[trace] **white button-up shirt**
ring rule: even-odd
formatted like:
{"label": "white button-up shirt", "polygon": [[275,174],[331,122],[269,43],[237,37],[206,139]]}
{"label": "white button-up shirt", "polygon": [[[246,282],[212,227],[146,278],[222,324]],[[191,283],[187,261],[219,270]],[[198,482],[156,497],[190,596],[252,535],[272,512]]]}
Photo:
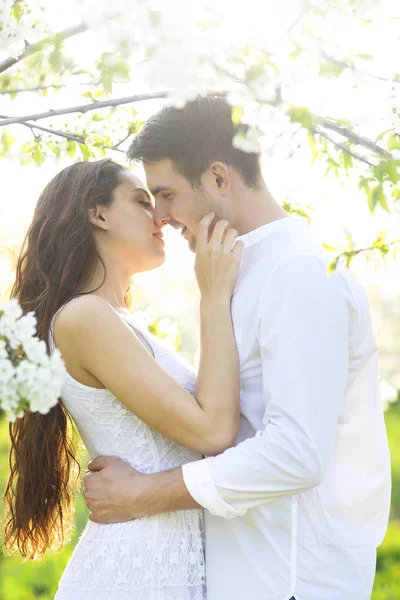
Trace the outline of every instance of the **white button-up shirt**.
{"label": "white button-up shirt", "polygon": [[366,600],[370,597],[375,572],[376,550],[386,531],[390,501],[390,460],[378,385],[378,351],[372,328],[367,296],[350,271],[343,267],[329,277],[327,273],[328,260],[321,246],[310,233],[307,221],[290,217],[263,226],[241,237],[245,244],[240,275],[232,303],[233,322],[240,361],[241,391],[241,420],[237,446],[217,456],[183,466],[184,481],[192,497],[206,509],[206,549],[208,600],[288,600],[293,596],[298,600]]}

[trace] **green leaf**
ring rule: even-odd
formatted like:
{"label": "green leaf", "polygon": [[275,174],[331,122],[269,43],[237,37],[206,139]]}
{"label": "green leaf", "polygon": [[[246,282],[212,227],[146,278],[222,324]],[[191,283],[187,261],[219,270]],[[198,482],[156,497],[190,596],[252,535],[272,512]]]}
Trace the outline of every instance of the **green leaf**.
{"label": "green leaf", "polygon": [[381,202],[381,198],[383,194],[384,197],[383,189],[383,185],[382,184],[378,184],[377,186],[370,191],[368,198],[368,205],[372,214],[375,210],[377,205],[382,203]]}
{"label": "green leaf", "polygon": [[104,90],[104,92],[110,94],[112,93],[113,79],[110,73],[102,77],[102,83]]}
{"label": "green leaf", "polygon": [[327,165],[326,174],[329,174],[331,170],[332,171],[334,172],[335,177],[339,177],[340,164],[336,162],[333,158],[329,157],[327,159]]}
{"label": "green leaf", "polygon": [[303,210],[298,208],[295,208],[294,210],[293,208],[293,212],[307,219],[310,224],[310,218],[308,214]]}
{"label": "green leaf", "polygon": [[323,243],[323,245],[324,249],[331,252],[332,251],[337,251],[337,248],[331,246],[325,243]]}
{"label": "green leaf", "polygon": [[369,185],[371,180],[368,178],[361,178],[358,185],[359,189],[364,189],[368,194]]}
{"label": "green leaf", "polygon": [[381,141],[388,133],[392,131],[393,130],[389,129],[382,132],[377,136],[376,141]]}
{"label": "green leaf", "polygon": [[256,79],[257,79],[265,73],[265,71],[264,64],[258,64],[254,65],[253,65],[248,69],[246,70],[245,77],[246,82],[250,82]]}
{"label": "green leaf", "polygon": [[337,77],[341,75],[345,69],[345,67],[330,61],[324,61],[320,63],[319,68],[319,76]]}
{"label": "green leaf", "polygon": [[351,264],[352,260],[354,257],[354,253],[352,252],[347,252],[343,254],[346,261],[346,267],[349,268]]}
{"label": "green leaf", "polygon": [[93,95],[91,91],[87,91],[82,94],[82,97],[87,97],[85,98],[93,99]]}
{"label": "green leaf", "polygon": [[11,10],[11,15],[19,22],[22,17],[24,13],[24,7],[21,1],[17,0],[13,3]]}
{"label": "green leaf", "polygon": [[392,160],[387,160],[380,163],[374,168],[374,174],[377,180],[381,182],[388,180],[393,183],[397,183],[399,181],[400,177],[399,169],[400,165],[400,161],[395,159],[390,159]]}
{"label": "green leaf", "polygon": [[316,144],[315,136],[310,132],[308,134],[308,140],[312,155],[312,164],[316,160],[318,156],[318,152]]}
{"label": "green leaf", "polygon": [[366,52],[362,52],[357,54],[358,57],[364,60],[373,60],[374,56]]}
{"label": "green leaf", "polygon": [[400,137],[397,135],[393,135],[393,134],[388,136],[387,145],[389,151],[400,149]]}
{"label": "green leaf", "polygon": [[37,166],[40,166],[44,163],[45,159],[45,155],[40,145],[41,144],[37,144],[32,154],[33,161],[34,161]]}
{"label": "green leaf", "polygon": [[344,168],[347,171],[351,168],[353,167],[353,157],[343,150],[339,155],[339,159],[340,163]]}
{"label": "green leaf", "polygon": [[68,140],[66,144],[66,149],[69,157],[72,158],[74,157],[76,150],[76,142],[72,140]]}
{"label": "green leaf", "polygon": [[92,156],[90,151],[86,144],[85,144],[78,142],[78,145],[81,151],[82,156],[84,160],[85,161],[89,161],[91,157]]}
{"label": "green leaf", "polygon": [[60,148],[58,144],[52,142],[48,142],[47,145],[51,151],[55,154],[57,158],[59,158],[61,154],[61,152]]}
{"label": "green leaf", "polygon": [[340,256],[338,256],[328,265],[327,270],[328,274],[330,274],[337,270],[338,264],[340,260]]}
{"label": "green leaf", "polygon": [[316,118],[311,114],[310,110],[306,107],[301,107],[291,106],[288,110],[287,114],[292,122],[301,124],[304,128],[309,129],[314,129],[317,123]]}
{"label": "green leaf", "polygon": [[15,142],[16,138],[12,137],[7,130],[4,130],[1,137],[2,151],[3,154],[7,153],[7,152]]}
{"label": "green leaf", "polygon": [[21,147],[21,151],[24,153],[29,153],[29,154],[33,151],[34,147],[34,144],[30,143],[23,143]]}

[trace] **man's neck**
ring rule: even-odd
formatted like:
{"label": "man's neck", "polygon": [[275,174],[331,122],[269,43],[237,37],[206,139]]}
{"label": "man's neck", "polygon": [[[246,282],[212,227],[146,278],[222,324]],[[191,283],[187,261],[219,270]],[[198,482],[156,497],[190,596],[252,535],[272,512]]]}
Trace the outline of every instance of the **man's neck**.
{"label": "man's neck", "polygon": [[287,218],[289,215],[275,200],[267,188],[257,191],[246,188],[244,193],[241,193],[234,210],[234,214],[231,223],[238,231],[239,235],[243,235],[264,225],[280,219]]}

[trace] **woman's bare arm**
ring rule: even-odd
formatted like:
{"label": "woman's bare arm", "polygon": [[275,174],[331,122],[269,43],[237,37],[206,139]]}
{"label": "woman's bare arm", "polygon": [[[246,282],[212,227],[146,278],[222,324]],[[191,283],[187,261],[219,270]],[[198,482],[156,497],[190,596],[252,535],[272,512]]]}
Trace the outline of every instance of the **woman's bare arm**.
{"label": "woman's bare arm", "polygon": [[68,368],[72,362],[94,377],[144,422],[167,437],[186,447],[207,455],[216,455],[235,443],[239,419],[239,384],[238,361],[230,313],[230,297],[236,281],[241,248],[231,251],[234,234],[224,235],[227,223],[215,227],[209,243],[207,239],[208,227],[199,232],[199,250],[197,254],[196,272],[202,294],[201,307],[201,356],[197,389],[195,398],[188,392],[156,362],[129,327],[106,301],[95,295],[83,296],[65,308],[56,319],[55,330],[55,342],[62,352]]}

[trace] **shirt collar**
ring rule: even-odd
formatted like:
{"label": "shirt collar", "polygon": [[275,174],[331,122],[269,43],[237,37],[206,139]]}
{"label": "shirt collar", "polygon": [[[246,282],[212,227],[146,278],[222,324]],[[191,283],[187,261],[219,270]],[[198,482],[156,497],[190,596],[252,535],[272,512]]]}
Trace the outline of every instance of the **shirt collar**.
{"label": "shirt collar", "polygon": [[251,246],[261,241],[271,235],[279,231],[288,230],[290,229],[308,226],[308,221],[304,217],[292,216],[282,218],[265,224],[247,233],[237,237],[235,241],[243,241],[245,247]]}

